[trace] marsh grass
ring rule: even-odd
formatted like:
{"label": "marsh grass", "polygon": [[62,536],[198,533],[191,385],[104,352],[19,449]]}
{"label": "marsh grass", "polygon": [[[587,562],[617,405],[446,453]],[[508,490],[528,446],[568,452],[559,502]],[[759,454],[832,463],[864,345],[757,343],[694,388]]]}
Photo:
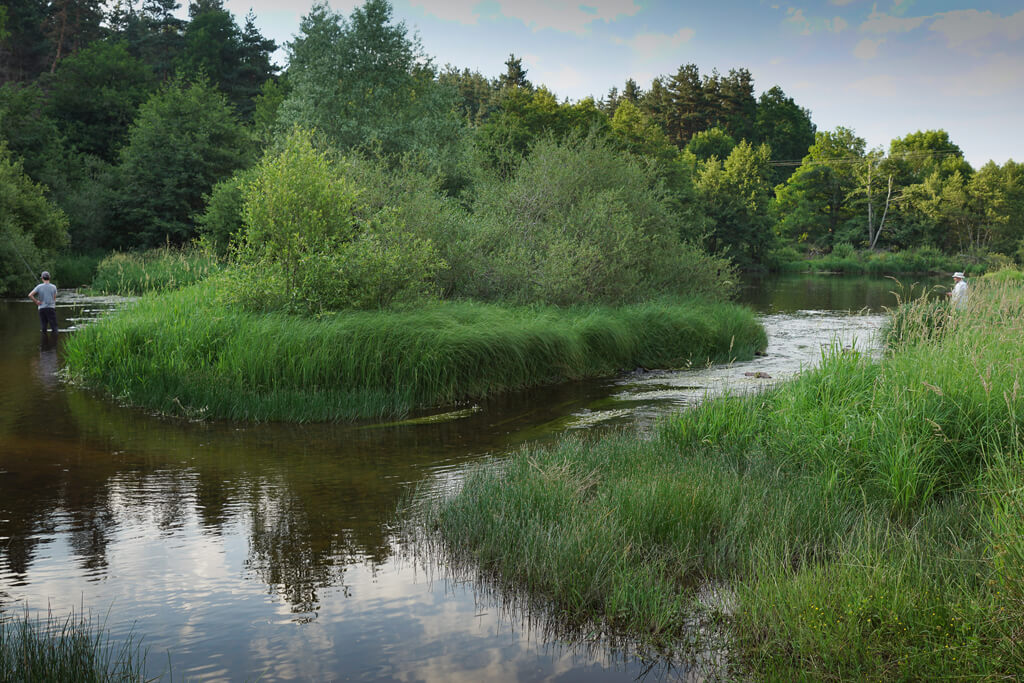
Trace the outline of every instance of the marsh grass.
{"label": "marsh grass", "polygon": [[220,267],[215,256],[200,249],[163,247],[143,252],[115,252],[105,257],[94,268],[94,275],[88,288],[99,293],[132,296],[181,288],[198,282],[219,271]]}
{"label": "marsh grass", "polygon": [[733,305],[692,301],[651,303],[617,308],[585,307],[570,309],[535,307],[513,308],[481,304],[448,302],[411,310],[340,313],[319,318],[243,312],[217,303],[219,280],[213,279],[189,288],[143,299],[75,334],[64,347],[69,376],[127,403],[174,415],[250,420],[321,421],[403,416],[416,409],[451,404],[538,385],[617,373],[624,369],[681,367],[750,357],[767,343],[764,331],[750,311]]}
{"label": "marsh grass", "polygon": [[984,272],[988,266],[983,259],[974,256],[946,255],[936,249],[927,247],[896,252],[855,250],[841,243],[835,247],[831,253],[808,259],[802,258],[782,262],[778,268],[785,272],[823,272],[870,275],[942,273],[964,270],[971,275],[978,275]]}
{"label": "marsh grass", "polygon": [[[628,634],[656,648],[694,642],[694,615],[723,625],[731,676],[770,680],[919,680],[1014,677],[1024,670],[1024,457],[1018,425],[1024,403],[1024,288],[1014,282],[974,280],[967,311],[939,310],[926,297],[904,301],[902,331],[881,361],[839,348],[828,351],[819,367],[760,394],[717,398],[664,422],[653,440],[625,433],[593,441],[570,438],[551,448],[523,450],[501,467],[484,467],[470,474],[457,495],[426,504],[421,519],[447,553],[475,563],[494,583],[542,595],[556,617]],[[727,585],[733,605],[709,610],[697,597],[706,585]]]}
{"label": "marsh grass", "polygon": [[139,640],[131,636],[121,643],[112,642],[101,624],[88,617],[72,613],[63,619],[50,612],[45,616],[32,617],[26,612],[21,618],[6,614],[0,609],[0,681],[23,681],[64,683],[70,681],[86,683],[139,682],[159,679],[147,678],[145,664],[146,654]]}

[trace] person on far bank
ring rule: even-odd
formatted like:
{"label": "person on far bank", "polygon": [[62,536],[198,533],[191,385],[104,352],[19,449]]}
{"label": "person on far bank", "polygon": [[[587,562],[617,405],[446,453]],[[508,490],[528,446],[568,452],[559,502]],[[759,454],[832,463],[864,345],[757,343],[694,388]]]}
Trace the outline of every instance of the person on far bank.
{"label": "person on far bank", "polygon": [[57,288],[50,281],[50,273],[44,270],[40,276],[42,281],[27,295],[37,305],[42,335],[46,335],[48,326],[52,329],[55,340],[58,332],[58,326],[55,306],[56,302]]}
{"label": "person on far bank", "polygon": [[968,286],[964,278],[964,273],[958,271],[952,275],[955,283],[952,291],[946,294],[950,297],[951,304],[955,308],[961,310],[965,308],[967,303],[967,292]]}

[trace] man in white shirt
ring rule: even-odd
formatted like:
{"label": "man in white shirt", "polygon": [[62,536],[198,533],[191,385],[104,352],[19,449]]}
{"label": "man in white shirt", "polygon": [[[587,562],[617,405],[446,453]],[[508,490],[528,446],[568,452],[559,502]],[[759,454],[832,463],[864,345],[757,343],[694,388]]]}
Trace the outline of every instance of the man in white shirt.
{"label": "man in white shirt", "polygon": [[964,274],[958,271],[952,275],[955,282],[952,292],[950,294],[951,305],[955,308],[961,310],[965,308],[967,303],[967,284],[964,279]]}
{"label": "man in white shirt", "polygon": [[36,286],[28,295],[37,306],[38,310],[42,334],[46,335],[48,326],[52,329],[55,339],[58,332],[58,327],[55,306],[57,291],[57,287],[50,282],[50,273],[45,271],[40,275],[42,283]]}

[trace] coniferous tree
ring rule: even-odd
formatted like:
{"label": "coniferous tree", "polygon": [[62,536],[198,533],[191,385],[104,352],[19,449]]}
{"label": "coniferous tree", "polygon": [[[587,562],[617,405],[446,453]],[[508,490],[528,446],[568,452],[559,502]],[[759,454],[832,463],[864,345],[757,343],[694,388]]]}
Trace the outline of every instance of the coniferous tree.
{"label": "coniferous tree", "polygon": [[517,58],[514,54],[510,54],[508,59],[505,63],[506,67],[506,72],[499,77],[499,88],[515,87],[522,88],[529,91],[533,89],[531,82],[526,78],[527,70],[523,68],[521,58]]}

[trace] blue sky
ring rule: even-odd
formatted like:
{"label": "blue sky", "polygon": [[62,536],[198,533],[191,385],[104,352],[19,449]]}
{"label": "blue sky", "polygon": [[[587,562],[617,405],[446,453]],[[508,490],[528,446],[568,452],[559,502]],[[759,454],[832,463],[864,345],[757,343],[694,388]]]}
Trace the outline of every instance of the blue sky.
{"label": "blue sky", "polygon": [[[546,86],[563,99],[599,98],[631,77],[644,89],[655,76],[673,74],[681,64],[695,63],[703,74],[745,67],[753,74],[756,96],[776,84],[810,112],[819,129],[851,128],[872,147],[887,147],[892,139],[918,130],[945,129],[976,169],[988,161],[1024,160],[1024,2],[995,0],[989,2],[832,0],[809,2],[713,0],[698,3],[651,0],[392,0],[395,20],[403,21],[439,66],[450,64],[497,77],[511,52],[522,59],[532,83]],[[263,34],[283,44],[296,34],[301,16],[307,12],[313,0],[226,0],[225,7],[241,20],[251,7]],[[347,15],[360,1],[330,0],[331,8]]]}

